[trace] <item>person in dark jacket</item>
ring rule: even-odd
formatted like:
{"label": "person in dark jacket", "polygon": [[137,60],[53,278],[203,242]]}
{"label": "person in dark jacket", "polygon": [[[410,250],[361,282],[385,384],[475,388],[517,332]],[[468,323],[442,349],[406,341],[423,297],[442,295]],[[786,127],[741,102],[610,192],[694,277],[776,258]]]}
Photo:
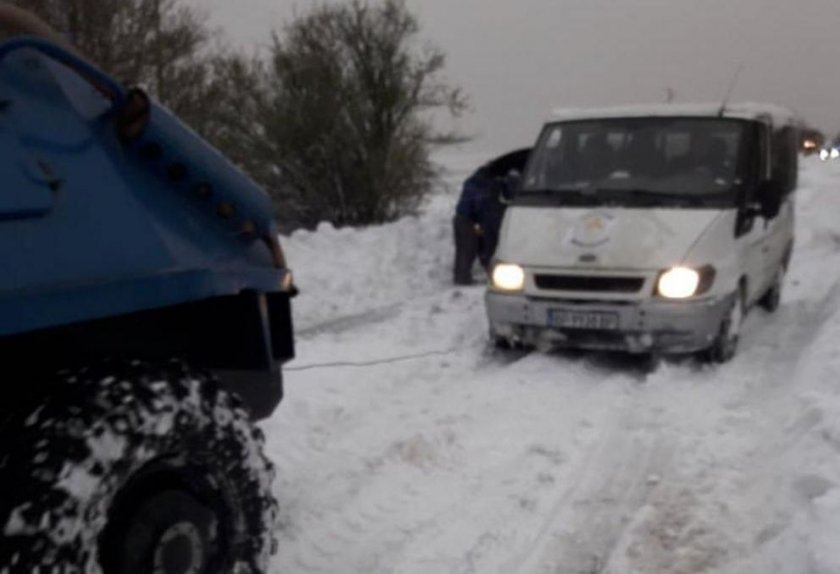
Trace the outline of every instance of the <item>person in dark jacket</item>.
{"label": "person in dark jacket", "polygon": [[499,240],[499,235],[506,208],[503,198],[508,196],[503,178],[493,178],[489,188],[479,211],[478,227],[479,235],[479,244],[478,255],[479,261],[483,268],[488,271]]}
{"label": "person in dark jacket", "polygon": [[454,280],[456,284],[468,285],[472,283],[472,270],[475,259],[478,258],[482,266],[488,271],[499,240],[499,234],[506,206],[506,201],[517,187],[532,148],[521,148],[497,157],[483,165],[464,182],[453,223],[455,240]]}
{"label": "person in dark jacket", "polygon": [[498,178],[491,176],[483,166],[474,173],[464,182],[453,222],[455,245],[454,282],[460,285],[473,284],[472,269],[476,257],[485,268],[487,268],[497,245],[499,229],[504,213],[504,205],[501,200],[502,184]]}

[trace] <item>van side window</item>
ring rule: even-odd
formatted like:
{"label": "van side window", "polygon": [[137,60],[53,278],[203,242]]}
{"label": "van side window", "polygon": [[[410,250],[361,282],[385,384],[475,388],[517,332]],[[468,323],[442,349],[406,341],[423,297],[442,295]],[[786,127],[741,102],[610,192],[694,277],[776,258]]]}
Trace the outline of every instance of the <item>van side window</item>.
{"label": "van side window", "polygon": [[549,179],[556,176],[562,168],[564,158],[563,147],[563,127],[556,126],[543,133],[537,147],[537,151],[532,158],[531,167],[526,175],[526,185],[536,188],[542,188],[546,186]]}
{"label": "van side window", "polygon": [[691,136],[689,132],[685,131],[672,131],[665,134],[665,145],[664,147],[665,161],[671,163],[689,155],[691,147]]}

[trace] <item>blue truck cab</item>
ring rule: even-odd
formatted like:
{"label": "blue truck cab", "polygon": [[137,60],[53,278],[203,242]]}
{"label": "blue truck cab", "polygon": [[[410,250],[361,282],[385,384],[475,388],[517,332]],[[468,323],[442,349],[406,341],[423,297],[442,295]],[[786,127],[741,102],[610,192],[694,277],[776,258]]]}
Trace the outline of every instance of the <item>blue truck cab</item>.
{"label": "blue truck cab", "polygon": [[290,301],[296,291],[279,242],[274,208],[268,195],[193,131],[140,90],[126,88],[67,47],[39,37],[17,37],[0,45],[0,362],[3,374],[0,397],[0,486],[6,494],[0,501],[0,572],[100,572],[109,573],[264,572],[271,552],[277,504],[272,491],[273,465],[262,453],[262,434],[253,422],[269,415],[283,397],[281,365],[295,356]]}
{"label": "blue truck cab", "polygon": [[180,356],[195,366],[211,370],[247,400],[257,418],[268,414],[283,394],[279,365],[293,356],[290,302],[293,286],[279,244],[269,196],[182,123],[139,91],[127,91],[82,60],[39,39],[20,39],[0,46],[0,158],[0,174],[6,191],[0,196],[0,258],[4,271],[0,276],[0,361],[28,371],[34,366],[52,368],[87,362],[92,354],[150,359]]}

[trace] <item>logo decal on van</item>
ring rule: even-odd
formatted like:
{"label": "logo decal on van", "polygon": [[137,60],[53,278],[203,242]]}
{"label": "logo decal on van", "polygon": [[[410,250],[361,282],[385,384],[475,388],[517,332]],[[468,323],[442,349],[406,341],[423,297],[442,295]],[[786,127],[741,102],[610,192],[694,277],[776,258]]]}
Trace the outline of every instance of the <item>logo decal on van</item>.
{"label": "logo decal on van", "polygon": [[606,213],[590,213],[585,215],[573,226],[570,241],[573,245],[584,247],[596,247],[605,244],[610,241],[612,229],[618,219],[614,216]]}

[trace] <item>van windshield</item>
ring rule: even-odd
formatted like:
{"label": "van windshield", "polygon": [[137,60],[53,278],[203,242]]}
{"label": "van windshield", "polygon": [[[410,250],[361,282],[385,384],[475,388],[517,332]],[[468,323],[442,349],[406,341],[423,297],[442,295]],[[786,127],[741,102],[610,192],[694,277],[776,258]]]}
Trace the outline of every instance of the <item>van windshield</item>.
{"label": "van windshield", "polygon": [[748,122],[740,120],[709,118],[619,118],[611,119],[561,122],[548,125],[541,135],[532,155],[517,199],[526,202],[535,200],[571,205],[666,206],[729,207],[735,205],[738,189],[748,181],[750,157],[746,143]]}

